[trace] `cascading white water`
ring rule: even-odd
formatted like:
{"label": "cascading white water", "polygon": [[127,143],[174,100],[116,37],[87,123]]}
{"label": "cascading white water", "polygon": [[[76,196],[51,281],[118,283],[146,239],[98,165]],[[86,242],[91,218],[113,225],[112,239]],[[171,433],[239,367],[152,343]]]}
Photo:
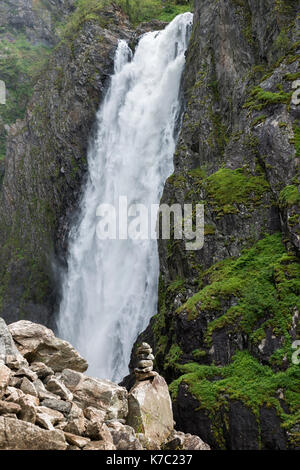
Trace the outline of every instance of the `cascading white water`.
{"label": "cascading white water", "polygon": [[89,374],[117,381],[127,374],[131,348],[137,336],[147,325],[151,317],[156,313],[159,265],[156,240],[100,240],[96,233],[97,219],[96,212],[100,203],[107,203],[119,207],[119,196],[127,196],[128,205],[142,203],[147,207],[159,203],[166,178],[172,173],[175,144],[175,128],[180,112],[179,89],[193,17],[191,13],[186,13],[175,18],[163,31],[147,33],[140,40],[134,55],[124,41],[120,40],[115,59],[115,72],[105,99],[97,114],[97,137],[91,145],[88,156],[89,176],[82,202],[79,222],[70,235],[68,269],[63,282],[63,293],[58,322],[59,335],[70,341],[88,361],[90,366]]}

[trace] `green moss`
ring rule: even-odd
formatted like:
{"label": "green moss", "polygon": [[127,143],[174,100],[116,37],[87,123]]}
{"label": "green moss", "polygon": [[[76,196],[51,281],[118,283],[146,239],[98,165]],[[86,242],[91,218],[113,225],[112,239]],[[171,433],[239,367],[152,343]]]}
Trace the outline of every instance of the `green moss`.
{"label": "green moss", "polygon": [[272,328],[274,333],[285,338],[286,345],[290,345],[290,337],[289,333],[292,323],[293,312],[295,307],[300,308],[300,266],[296,258],[292,255],[287,254],[281,240],[281,234],[275,234],[260,241],[252,248],[244,251],[238,259],[227,259],[209,268],[203,275],[210,282],[178,309],[176,313],[187,312],[187,320],[193,320],[204,312],[212,311],[216,319],[209,323],[205,338],[207,346],[211,345],[213,332],[226,326],[233,331],[237,330],[248,335],[250,341],[255,344],[259,343],[264,336],[267,328]]}
{"label": "green moss", "polygon": [[[199,402],[199,409],[205,409],[211,420],[215,437],[222,442],[222,430],[220,435],[220,427],[216,425],[221,409],[226,413],[228,400],[238,400],[252,410],[258,421],[258,429],[260,429],[259,422],[259,411],[263,405],[275,408],[277,415],[281,418],[283,428],[290,429],[300,420],[300,396],[299,392],[300,382],[300,367],[292,364],[286,371],[275,373],[270,367],[262,365],[246,351],[236,353],[231,364],[225,367],[209,366],[204,366],[194,363],[184,365],[180,367],[184,374],[172,383],[169,388],[174,401],[177,397],[179,385],[183,383],[187,384],[190,392]],[[285,413],[287,409],[283,409],[278,394],[278,389],[282,390],[286,404],[290,410],[290,414]]]}
{"label": "green moss", "polygon": [[70,17],[66,25],[62,27],[63,37],[74,37],[86,21],[94,21],[104,28],[109,26],[111,20],[109,17],[105,17],[102,13],[104,9],[113,3],[118,5],[128,16],[134,27],[142,22],[149,21],[153,19],[158,19],[162,21],[169,22],[176,16],[187,11],[192,11],[193,7],[193,1],[187,0],[185,1],[171,0],[164,2],[161,0],[115,0],[114,2],[111,0],[78,0],[76,6],[76,10]]}
{"label": "green moss", "polygon": [[205,357],[207,353],[203,350],[197,349],[192,352],[193,357],[196,361],[200,361],[203,357]]}
{"label": "green moss", "polygon": [[300,195],[298,189],[296,185],[287,185],[281,192],[279,196],[279,201],[281,205],[285,206],[289,206],[293,205],[298,204],[300,203]]}
{"label": "green moss", "polygon": [[298,0],[275,0],[275,14],[277,14],[284,23],[288,22],[296,16],[297,12],[298,5]]}
{"label": "green moss", "polygon": [[253,127],[260,123],[264,122],[267,116],[265,115],[261,115],[259,116],[253,120],[252,124],[251,122],[251,127]]}
{"label": "green moss", "polygon": [[192,170],[188,171],[188,175],[192,177],[193,178],[197,178],[201,180],[205,178],[206,177],[206,173],[204,168],[199,167]]}
{"label": "green moss", "polygon": [[173,185],[175,188],[180,189],[185,187],[186,183],[186,177],[182,174],[175,173],[169,177],[167,181],[167,183]]}
{"label": "green moss", "polygon": [[179,361],[182,355],[182,351],[179,345],[175,343],[173,343],[168,353],[165,358],[165,368],[171,367],[175,368],[173,367],[177,368],[178,366]]}
{"label": "green moss", "polygon": [[[39,76],[41,70],[47,61],[50,53],[50,49],[42,45],[32,45],[22,33],[14,36],[13,42],[6,39],[0,39],[0,60],[1,80],[5,80],[7,91],[7,96],[6,105],[0,105],[0,121],[9,125],[24,117],[26,106],[33,92],[33,87]],[[0,159],[5,158],[6,148],[6,132],[3,130],[0,134]]]}
{"label": "green moss", "polygon": [[252,176],[247,170],[241,169],[231,170],[226,168],[222,168],[206,179],[206,187],[208,196],[212,203],[213,209],[221,215],[229,213],[234,213],[238,212],[237,204],[244,204],[248,206],[254,204],[259,204],[265,192],[270,190],[269,185],[265,179],[261,176]]}
{"label": "green moss", "polygon": [[294,144],[295,148],[295,156],[296,158],[300,158],[300,127],[296,125],[295,124],[293,131],[294,129],[294,137],[295,138],[291,139],[291,143]]}
{"label": "green moss", "polygon": [[192,12],[194,7],[194,1],[192,0],[181,0],[170,1],[164,3],[167,3],[161,12],[158,17],[158,19],[162,21],[169,22],[171,21],[178,15],[189,11]]}
{"label": "green moss", "polygon": [[257,86],[258,87],[253,88],[250,94],[250,99],[245,103],[244,107],[253,110],[260,110],[264,107],[269,105],[284,104],[289,104],[291,99],[292,93],[285,93],[281,91],[277,93],[272,92],[263,90],[261,87]]}
{"label": "green moss", "polygon": [[296,80],[300,78],[300,70],[299,72],[286,74],[284,78],[287,80],[292,81]]}
{"label": "green moss", "polygon": [[178,292],[183,289],[184,289],[184,280],[182,279],[178,279],[174,281],[169,285],[167,290],[172,292],[176,291]]}
{"label": "green moss", "polygon": [[[212,130],[208,138],[208,143],[211,148],[217,148],[221,155],[224,155],[225,148],[229,141],[229,137],[228,135],[227,128],[223,121],[223,117],[220,113],[216,113],[212,111],[212,107],[210,104],[209,109],[209,117],[211,121],[212,125]],[[218,89],[216,84],[215,91],[215,99],[218,100]],[[217,84],[217,80],[215,83]]]}

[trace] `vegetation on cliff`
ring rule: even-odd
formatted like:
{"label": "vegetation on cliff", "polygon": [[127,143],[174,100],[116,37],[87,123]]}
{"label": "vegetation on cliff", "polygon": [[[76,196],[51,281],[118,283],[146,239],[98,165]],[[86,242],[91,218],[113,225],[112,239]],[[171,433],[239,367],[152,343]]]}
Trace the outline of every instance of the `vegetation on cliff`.
{"label": "vegetation on cliff", "polygon": [[[151,337],[157,358],[157,366],[170,384],[178,424],[184,431],[198,415],[209,419],[198,419],[192,430],[217,448],[238,448],[250,446],[249,431],[259,436],[250,443],[255,448],[299,448],[299,365],[291,364],[292,344],[299,336],[300,287],[299,282],[300,224],[299,167],[300,145],[299,105],[292,104],[293,82],[299,78],[300,57],[299,38],[299,14],[297,1],[197,0],[194,29],[188,54],[183,85],[186,107],[175,156],[175,172],[167,181],[163,197],[165,203],[205,202],[205,244],[202,251],[194,253],[186,252],[178,240],[159,241],[161,268],[158,311],[146,333]],[[112,67],[113,52],[119,37],[130,38],[127,22],[114,10],[103,11],[110,1],[78,0],[75,11],[59,25],[62,40],[50,57],[49,68],[37,87],[24,125],[19,124],[9,141],[10,165],[7,172],[1,210],[1,310],[12,320],[30,316],[35,320],[48,322],[53,310],[51,285],[50,266],[56,249],[64,250],[70,218],[77,204],[84,172],[88,133]],[[27,100],[32,94],[31,77],[36,77],[50,47],[43,44],[35,45],[21,34],[2,41],[0,53],[9,55],[0,65],[9,84],[8,105],[2,115],[3,121],[9,124],[23,116]],[[133,25],[156,18],[165,21],[190,8],[188,1],[118,0],[118,4],[129,16]],[[244,429],[233,432],[234,411],[231,404],[238,400],[246,414]],[[274,436],[270,439],[263,435],[265,409],[271,413]],[[4,134],[0,135],[0,157],[4,155]],[[227,437],[234,434],[237,438],[234,443]],[[207,429],[212,431],[206,440]]]}
{"label": "vegetation on cliff", "polygon": [[16,120],[24,117],[26,106],[33,93],[33,85],[36,81],[42,68],[50,54],[50,47],[43,45],[34,45],[30,43],[22,33],[12,40],[4,39],[0,40],[0,78],[6,83],[7,91],[7,103],[0,108],[1,129],[0,142],[0,159],[5,158],[6,144],[6,133],[3,124],[9,125],[13,124]]}
{"label": "vegetation on cliff", "polygon": [[[179,240],[159,241],[161,267],[158,312],[144,334],[154,342],[158,368],[168,379],[174,402],[175,418],[184,430],[187,423],[215,448],[299,448],[300,392],[299,366],[292,363],[293,342],[299,338],[300,280],[299,251],[300,217],[298,145],[299,111],[291,99],[294,91],[292,84],[299,76],[299,14],[297,2],[273,1],[262,7],[261,3],[244,1],[210,2],[204,0],[196,2],[195,24],[187,60],[184,87],[187,104],[175,156],[175,172],[167,181],[163,197],[163,203],[205,203],[205,242],[201,253],[188,253]],[[243,430],[234,417],[237,401]],[[266,429],[271,422],[274,430],[272,439],[267,436]],[[259,22],[260,8],[264,9],[264,26]]]}
{"label": "vegetation on cliff", "polygon": [[60,16],[57,7],[56,11],[48,2],[35,2],[32,15],[42,18],[50,12],[53,24],[53,39],[46,44],[43,37],[28,37],[25,23],[22,30],[18,30],[9,24],[0,26],[0,79],[5,81],[7,88],[7,105],[0,108],[0,160],[4,160],[6,149],[6,131],[4,126],[13,124],[18,119],[23,119],[26,107],[33,92],[33,87],[40,75],[42,69],[50,55],[53,44],[78,32],[85,22],[90,21],[98,22],[103,27],[108,27],[112,19],[102,14],[104,9],[114,3],[120,6],[134,26],[142,22],[157,19],[168,22],[172,20],[176,15],[191,10],[193,1],[187,0],[171,0],[164,2],[160,0],[115,0],[77,0],[74,4],[74,11],[65,17]]}

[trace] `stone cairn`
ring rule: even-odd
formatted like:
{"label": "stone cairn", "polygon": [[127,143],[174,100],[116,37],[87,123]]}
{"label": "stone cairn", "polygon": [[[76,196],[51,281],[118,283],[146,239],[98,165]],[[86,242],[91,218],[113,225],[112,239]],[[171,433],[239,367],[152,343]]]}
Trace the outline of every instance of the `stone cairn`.
{"label": "stone cairn", "polygon": [[157,373],[153,371],[153,363],[154,357],[152,353],[152,349],[149,344],[143,342],[137,349],[136,355],[137,357],[137,367],[133,370],[136,377],[137,381],[142,381],[151,378],[156,377]]}

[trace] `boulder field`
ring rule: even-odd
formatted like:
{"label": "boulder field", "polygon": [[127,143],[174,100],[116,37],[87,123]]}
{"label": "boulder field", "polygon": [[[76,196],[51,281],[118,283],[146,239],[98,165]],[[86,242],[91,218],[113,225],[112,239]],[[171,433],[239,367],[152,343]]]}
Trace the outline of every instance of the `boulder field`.
{"label": "boulder field", "polygon": [[141,380],[137,377],[136,382],[129,392],[123,387],[108,380],[90,377],[84,373],[88,368],[88,364],[68,342],[57,338],[51,330],[43,326],[26,320],[22,320],[7,326],[4,320],[0,317],[0,450],[157,450],[161,449],[180,450],[210,450],[209,446],[198,437],[175,431],[171,401],[167,385],[163,377],[153,371],[152,376]]}

